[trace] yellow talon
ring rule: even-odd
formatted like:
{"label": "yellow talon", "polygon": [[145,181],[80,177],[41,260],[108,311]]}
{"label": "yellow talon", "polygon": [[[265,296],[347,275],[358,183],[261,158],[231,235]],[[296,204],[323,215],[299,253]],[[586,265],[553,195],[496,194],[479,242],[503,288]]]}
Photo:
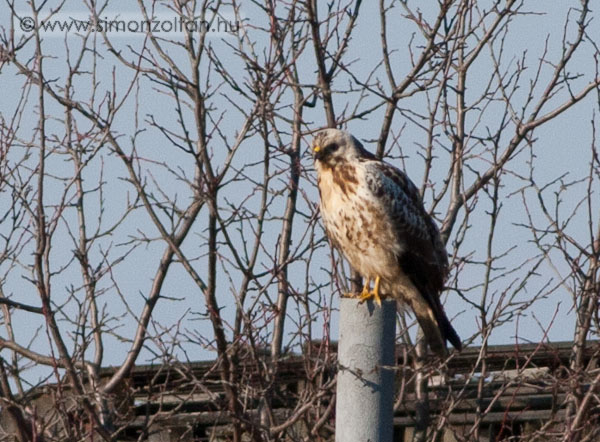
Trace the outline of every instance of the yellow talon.
{"label": "yellow talon", "polygon": [[365,285],[361,293],[358,298],[360,303],[362,303],[369,299],[374,298],[378,306],[381,306],[381,298],[379,293],[380,279],[379,275],[375,280],[375,285],[373,291],[370,291],[370,278],[367,278]]}
{"label": "yellow talon", "polygon": [[370,287],[370,278],[366,278],[365,284],[358,298],[361,303],[371,298]]}
{"label": "yellow talon", "polygon": [[379,292],[380,281],[380,277],[378,276],[377,275],[375,282],[374,291],[373,289],[372,295],[375,299],[375,301],[381,308],[382,303],[381,302],[381,298]]}

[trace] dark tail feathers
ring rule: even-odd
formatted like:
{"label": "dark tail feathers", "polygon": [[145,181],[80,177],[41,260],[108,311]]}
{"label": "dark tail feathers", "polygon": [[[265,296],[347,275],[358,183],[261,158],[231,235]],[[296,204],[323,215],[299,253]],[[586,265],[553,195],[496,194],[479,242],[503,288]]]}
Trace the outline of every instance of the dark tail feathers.
{"label": "dark tail feathers", "polygon": [[462,343],[460,338],[455,330],[452,326],[448,318],[443,309],[440,309],[436,314],[436,319],[437,319],[441,334],[443,339],[450,342],[458,351],[462,350]]}

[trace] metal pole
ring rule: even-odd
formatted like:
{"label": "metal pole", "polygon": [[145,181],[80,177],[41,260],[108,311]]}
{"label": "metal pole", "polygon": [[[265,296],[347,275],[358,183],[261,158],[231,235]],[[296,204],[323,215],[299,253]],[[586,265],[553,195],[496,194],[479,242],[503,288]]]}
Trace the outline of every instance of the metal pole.
{"label": "metal pole", "polygon": [[370,301],[360,304],[354,298],[340,298],[340,327],[338,349],[338,366],[336,408],[336,442],[393,442],[393,421],[395,345],[396,300],[383,300],[381,308]]}

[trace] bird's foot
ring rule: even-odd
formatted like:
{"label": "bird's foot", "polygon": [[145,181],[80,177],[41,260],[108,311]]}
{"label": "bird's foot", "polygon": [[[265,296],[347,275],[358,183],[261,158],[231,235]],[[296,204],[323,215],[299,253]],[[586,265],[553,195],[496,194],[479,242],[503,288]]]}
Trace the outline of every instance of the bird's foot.
{"label": "bird's foot", "polygon": [[361,293],[359,297],[358,296],[359,302],[361,304],[373,298],[375,302],[380,308],[382,304],[380,294],[374,292],[369,292],[365,294]]}
{"label": "bird's foot", "polygon": [[375,281],[375,287],[371,292],[370,287],[370,279],[367,279],[366,283],[362,291],[358,297],[359,301],[361,304],[370,299],[374,299],[378,306],[382,305],[380,296],[379,291],[380,278],[378,276]]}

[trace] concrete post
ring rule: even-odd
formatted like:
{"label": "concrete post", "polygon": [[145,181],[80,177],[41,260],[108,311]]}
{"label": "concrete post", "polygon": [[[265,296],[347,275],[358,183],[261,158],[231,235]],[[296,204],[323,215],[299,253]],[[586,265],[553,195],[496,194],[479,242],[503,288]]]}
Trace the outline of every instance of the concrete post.
{"label": "concrete post", "polygon": [[336,406],[336,442],[393,442],[394,371],[391,367],[395,367],[395,343],[396,301],[384,300],[381,308],[371,301],[360,304],[356,299],[342,298],[340,302],[340,327],[338,349],[338,368]]}

